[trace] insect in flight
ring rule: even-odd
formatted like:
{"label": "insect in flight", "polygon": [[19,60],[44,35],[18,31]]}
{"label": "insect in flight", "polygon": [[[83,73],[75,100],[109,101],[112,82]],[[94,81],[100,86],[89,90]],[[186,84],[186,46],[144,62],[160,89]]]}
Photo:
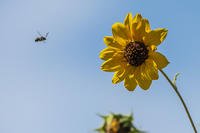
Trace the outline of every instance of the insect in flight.
{"label": "insect in flight", "polygon": [[49,32],[48,33],[47,32],[45,36],[42,35],[38,32],[37,32],[40,36],[35,39],[35,42],[45,42],[43,41],[47,40],[47,36],[48,36]]}

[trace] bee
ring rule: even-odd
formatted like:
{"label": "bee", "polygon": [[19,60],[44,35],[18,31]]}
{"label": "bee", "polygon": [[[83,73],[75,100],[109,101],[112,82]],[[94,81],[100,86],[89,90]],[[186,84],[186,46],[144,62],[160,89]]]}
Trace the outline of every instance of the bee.
{"label": "bee", "polygon": [[35,42],[45,42],[43,41],[47,40],[47,36],[48,36],[49,32],[48,33],[47,32],[45,36],[42,35],[38,32],[37,32],[40,36],[35,39]]}

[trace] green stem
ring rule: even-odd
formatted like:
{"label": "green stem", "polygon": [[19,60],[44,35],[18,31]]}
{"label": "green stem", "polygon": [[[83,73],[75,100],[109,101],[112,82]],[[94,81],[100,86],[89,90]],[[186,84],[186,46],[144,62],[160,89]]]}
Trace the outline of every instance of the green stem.
{"label": "green stem", "polygon": [[160,71],[170,84],[174,90],[181,101],[181,102],[183,105],[189,119],[195,133],[197,133],[197,130],[192,119],[188,109],[181,95],[178,90],[176,85],[172,83],[172,82],[163,70],[160,69]]}

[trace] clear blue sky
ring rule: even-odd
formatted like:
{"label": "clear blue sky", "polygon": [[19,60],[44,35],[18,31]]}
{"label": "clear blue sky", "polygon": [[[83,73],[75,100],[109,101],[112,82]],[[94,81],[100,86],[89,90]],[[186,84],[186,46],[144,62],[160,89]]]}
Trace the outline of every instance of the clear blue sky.
{"label": "clear blue sky", "polygon": [[[200,89],[199,85],[200,65],[200,44],[199,40],[200,36],[200,15],[199,0],[108,0],[19,0],[1,0],[0,3],[0,114],[0,133],[92,133],[95,128],[100,126],[102,121],[96,114],[106,114],[110,112],[130,114],[130,112],[134,112],[135,122],[137,127],[151,133],[191,133],[193,132],[188,119],[179,100],[172,89],[162,76],[156,81],[154,81],[151,87],[148,91],[144,91],[138,88],[133,92],[129,92],[125,90],[123,84],[115,85],[111,84],[111,78],[113,74],[104,72],[99,69],[102,62],[98,57],[100,51],[105,47],[102,38],[107,35],[111,35],[111,25],[118,21],[122,21],[128,12],[132,12],[132,14],[141,13],[143,17],[148,18],[153,29],[158,27],[167,28],[169,32],[167,37],[163,44],[158,47],[158,51],[162,52],[168,58],[171,63],[164,69],[172,78],[176,72],[182,73],[177,82],[181,93],[185,99],[198,130],[200,130]],[[50,32],[46,43],[37,44],[33,40],[38,36],[36,31],[43,33]]]}

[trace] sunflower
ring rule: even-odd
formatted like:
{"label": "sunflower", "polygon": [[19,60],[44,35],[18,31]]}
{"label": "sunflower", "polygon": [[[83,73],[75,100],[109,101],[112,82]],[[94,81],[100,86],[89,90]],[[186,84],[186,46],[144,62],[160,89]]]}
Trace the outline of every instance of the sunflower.
{"label": "sunflower", "polygon": [[113,36],[104,36],[104,42],[107,47],[100,52],[100,58],[105,61],[100,68],[104,71],[111,72],[115,72],[112,79],[112,83],[116,84],[124,80],[124,86],[130,91],[132,91],[139,85],[142,89],[147,90],[150,86],[153,80],[157,80],[159,76],[158,75],[158,70],[160,70],[167,66],[169,62],[168,61],[165,56],[158,52],[156,52],[158,45],[163,42],[167,34],[168,30],[164,28],[159,28],[151,31],[150,25],[147,19],[143,18],[140,14],[136,14],[133,18],[130,12],[126,17],[123,24],[118,22],[112,25],[112,32]]}

